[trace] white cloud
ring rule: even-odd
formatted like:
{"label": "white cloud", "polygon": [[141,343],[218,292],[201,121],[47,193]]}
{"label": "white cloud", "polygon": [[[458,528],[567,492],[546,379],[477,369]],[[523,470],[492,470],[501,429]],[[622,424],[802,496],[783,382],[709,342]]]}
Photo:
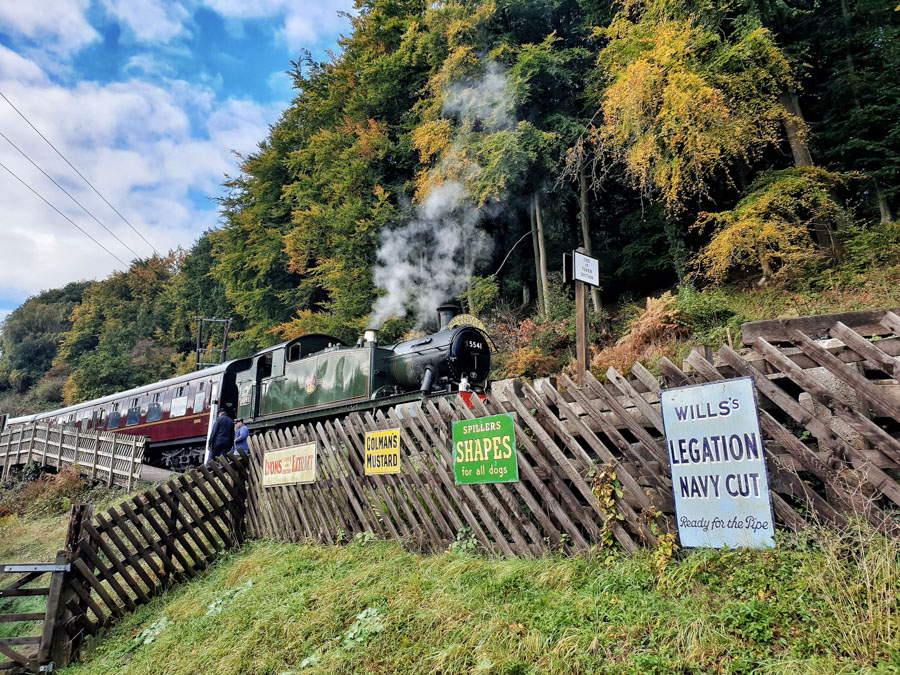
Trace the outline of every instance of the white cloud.
{"label": "white cloud", "polygon": [[[175,79],[153,84],[139,79],[102,85],[85,81],[70,89],[53,83],[33,68],[23,67],[13,71],[27,75],[25,83],[0,70],[0,90],[44,133],[120,212],[162,252],[178,246],[189,248],[200,233],[217,223],[216,204],[201,198],[218,196],[225,173],[237,173],[232,149],[245,153],[253,152],[280,110],[243,100],[217,100],[214,91]],[[102,278],[123,266],[0,168],[0,229],[3,233],[3,245],[0,249],[0,287],[25,296],[81,278]],[[0,129],[143,258],[151,249],[94,194],[4,101],[0,100]],[[133,256],[0,138],[0,158],[13,171],[127,264]],[[0,64],[9,56],[0,51]]]}
{"label": "white cloud", "polygon": [[189,17],[189,13],[185,7],[176,3],[157,0],[104,0],[103,3],[109,13],[126,24],[134,33],[139,42],[167,42],[184,31],[184,23]]}
{"label": "white cloud", "polygon": [[85,18],[85,12],[90,4],[90,0],[42,0],[38,2],[8,0],[0,3],[0,28],[7,28],[39,45],[41,51],[61,56],[69,56],[100,37]]}
{"label": "white cloud", "polygon": [[203,4],[220,14],[224,19],[266,19],[277,18],[283,22],[276,34],[292,52],[304,47],[310,48],[318,43],[322,35],[332,35],[346,27],[346,19],[338,15],[338,12],[353,12],[354,4],[352,0],[322,0],[318,2],[297,2],[293,0],[202,0]]}

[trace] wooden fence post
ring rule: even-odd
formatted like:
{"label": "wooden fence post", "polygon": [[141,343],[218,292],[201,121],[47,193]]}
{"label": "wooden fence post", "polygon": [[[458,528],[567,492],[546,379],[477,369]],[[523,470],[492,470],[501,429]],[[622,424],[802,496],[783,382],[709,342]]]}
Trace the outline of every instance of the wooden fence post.
{"label": "wooden fence post", "polygon": [[133,486],[137,449],[137,436],[132,436],[130,466],[127,481],[127,491],[130,492]]}

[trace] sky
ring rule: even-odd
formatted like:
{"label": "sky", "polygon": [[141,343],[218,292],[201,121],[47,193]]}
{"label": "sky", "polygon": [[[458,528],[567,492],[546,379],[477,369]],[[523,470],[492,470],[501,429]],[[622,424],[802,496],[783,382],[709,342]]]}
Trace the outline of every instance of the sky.
{"label": "sky", "polygon": [[[102,279],[139,258],[181,247],[188,250],[203,232],[219,224],[215,200],[227,175],[238,174],[236,153],[252,153],[292,98],[291,80],[286,72],[305,49],[317,60],[327,59],[341,33],[349,32],[349,20],[339,13],[352,11],[353,0],[84,0],[0,0],[0,257],[0,320],[34,294],[81,279]],[[78,206],[54,181],[85,207]]]}

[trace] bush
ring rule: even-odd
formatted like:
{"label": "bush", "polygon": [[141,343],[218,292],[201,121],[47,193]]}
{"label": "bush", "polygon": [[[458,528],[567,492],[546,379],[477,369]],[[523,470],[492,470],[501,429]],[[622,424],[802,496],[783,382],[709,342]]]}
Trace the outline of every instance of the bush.
{"label": "bush", "polygon": [[676,303],[682,321],[694,331],[693,337],[695,341],[705,345],[716,346],[723,344],[726,339],[726,327],[732,328],[732,333],[737,333],[741,323],[749,319],[733,310],[715,293],[710,291],[702,292],[690,286],[679,287]]}

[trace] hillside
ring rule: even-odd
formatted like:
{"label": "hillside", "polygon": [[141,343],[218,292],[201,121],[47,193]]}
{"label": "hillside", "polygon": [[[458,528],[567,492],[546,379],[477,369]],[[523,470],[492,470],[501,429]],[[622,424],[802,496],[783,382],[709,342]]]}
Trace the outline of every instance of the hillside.
{"label": "hillside", "polygon": [[895,672],[900,666],[900,630],[897,600],[900,545],[855,530],[842,537],[816,532],[782,540],[774,551],[698,551],[681,554],[671,561],[659,553],[580,559],[486,559],[461,543],[445,554],[421,558],[393,544],[359,541],[336,547],[258,542],[223,560],[202,578],[176,589],[136,612],[96,642],[82,664],[65,669],[65,673],[292,673],[378,672],[429,673],[553,673],[792,672],[796,673]]}

